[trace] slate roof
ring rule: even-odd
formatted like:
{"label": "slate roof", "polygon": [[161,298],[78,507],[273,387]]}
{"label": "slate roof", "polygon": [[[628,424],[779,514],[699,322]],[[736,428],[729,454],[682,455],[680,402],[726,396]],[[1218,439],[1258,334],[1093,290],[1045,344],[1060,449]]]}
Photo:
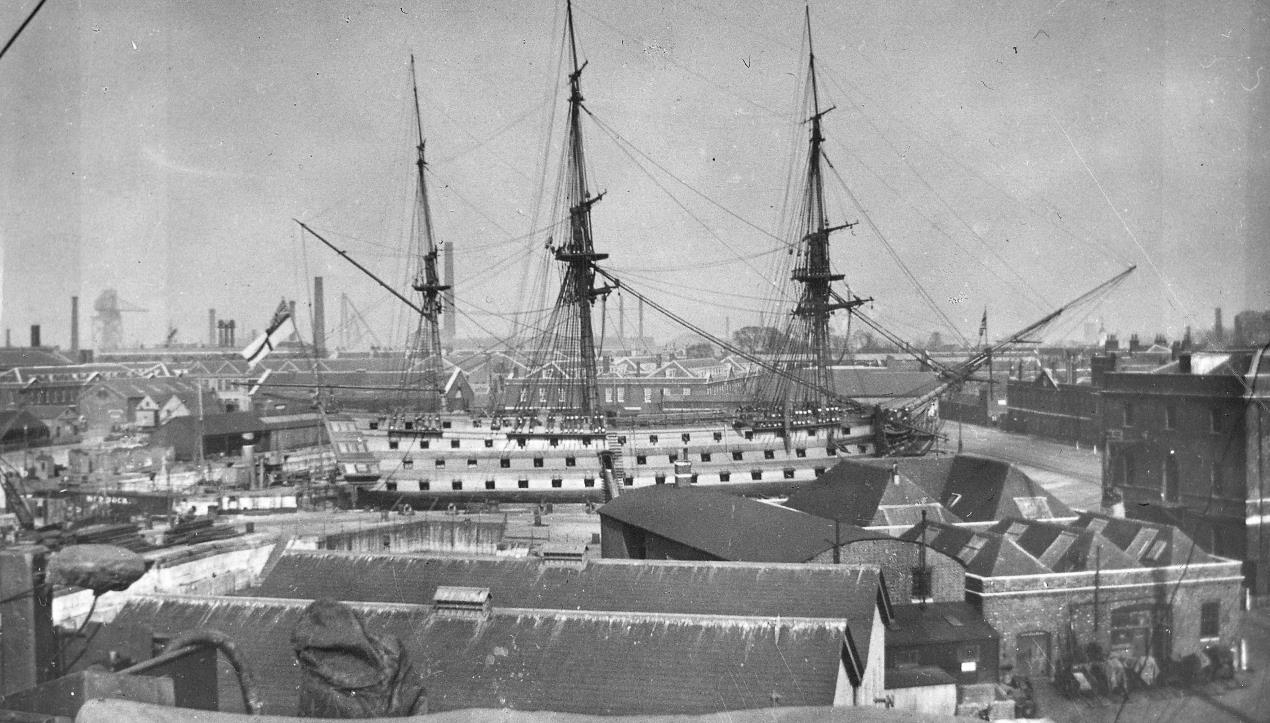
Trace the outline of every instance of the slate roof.
{"label": "slate roof", "polygon": [[[207,437],[239,434],[247,432],[260,432],[270,428],[255,415],[249,412],[230,412],[228,413],[206,414],[202,420],[203,435]],[[163,428],[193,428],[199,424],[198,418],[193,416],[183,416],[174,418],[164,423]]]}
{"label": "slate roof", "polygon": [[940,685],[956,685],[956,679],[940,668],[933,666],[916,666],[918,667],[894,668],[888,668],[885,672],[885,688],[889,690]]}
{"label": "slate roof", "polygon": [[1134,519],[1117,518],[1094,512],[1085,512],[1071,525],[1075,528],[1084,529],[1097,533],[1138,564],[1149,567],[1156,567],[1180,564],[1212,561],[1213,557],[1196,546],[1192,539],[1176,526]]}
{"label": "slate roof", "polygon": [[966,573],[983,577],[1038,574],[1049,573],[1049,569],[1024,550],[1015,542],[998,533],[976,530],[929,521],[924,525],[919,523],[899,536],[903,540],[920,540],[925,526],[925,541],[931,548],[960,560],[966,566]]}
{"label": "slate roof", "polygon": [[994,521],[1009,517],[1033,517],[1039,509],[1041,518],[1075,516],[1068,507],[1011,463],[974,455],[960,454],[955,456],[944,483],[936,496],[951,512],[967,522]]}
{"label": "slate roof", "polygon": [[963,601],[929,603],[924,606],[914,603],[894,606],[894,618],[887,631],[887,648],[968,641],[999,640],[1000,634],[985,621],[980,611],[972,605]]}
{"label": "slate roof", "polygon": [[[841,621],[803,618],[756,618],[517,610],[496,610],[488,618],[436,615],[426,606],[354,603],[370,633],[397,635],[427,687],[429,713],[473,707],[529,711],[546,710],[594,715],[700,714],[716,711],[771,707],[775,698],[784,706],[828,706],[833,702],[844,630]],[[145,626],[166,637],[197,626],[218,629],[234,640],[254,672],[269,714],[290,714],[295,710],[300,676],[289,637],[308,601],[151,595],[134,597],[117,613],[116,623]],[[226,710],[242,704],[233,675],[222,669],[219,683],[221,704]]]}
{"label": "slate roof", "polygon": [[961,521],[905,474],[897,470],[897,478],[893,475],[892,466],[880,464],[858,464],[845,461],[837,464],[812,483],[802,486],[787,499],[784,506],[814,515],[859,526],[903,524],[902,519],[910,525],[920,521],[920,512],[926,509],[929,519],[946,522]]}
{"label": "slate roof", "polygon": [[41,366],[58,366],[71,364],[71,360],[53,349],[33,347],[0,347],[0,369],[10,369],[16,367]]}
{"label": "slate roof", "polygon": [[[625,491],[617,498],[600,508],[600,515],[675,541],[721,560],[760,562],[805,562],[834,547],[835,533],[833,521],[791,509],[721,492],[661,485]],[[844,543],[859,539],[875,538],[881,536],[850,525],[840,525],[838,540]]]}
{"label": "slate roof", "polygon": [[1008,518],[990,528],[991,532],[999,533],[1012,540],[1053,572],[1076,572],[1097,569],[1122,569],[1139,567],[1138,562],[1104,538],[1089,529],[1039,521]]}
{"label": "slate roof", "polygon": [[493,557],[435,557],[319,551],[294,551],[283,555],[255,593],[264,597],[349,600],[411,604],[429,604],[439,586],[470,586],[490,588],[495,606],[520,608],[720,615],[842,618],[854,624],[870,624],[880,582],[877,568],[810,564],[748,563],[715,563],[631,560],[589,560],[583,569],[552,565],[537,559]]}

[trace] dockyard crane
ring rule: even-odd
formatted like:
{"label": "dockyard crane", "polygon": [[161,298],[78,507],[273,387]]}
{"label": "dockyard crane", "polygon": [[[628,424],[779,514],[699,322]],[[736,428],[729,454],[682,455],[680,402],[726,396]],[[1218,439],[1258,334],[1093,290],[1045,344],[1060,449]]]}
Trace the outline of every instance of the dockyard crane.
{"label": "dockyard crane", "polygon": [[93,318],[93,336],[95,348],[101,351],[117,350],[123,346],[122,313],[127,312],[146,312],[150,309],[140,307],[120,299],[116,290],[109,287],[101,293],[93,304],[96,314]]}

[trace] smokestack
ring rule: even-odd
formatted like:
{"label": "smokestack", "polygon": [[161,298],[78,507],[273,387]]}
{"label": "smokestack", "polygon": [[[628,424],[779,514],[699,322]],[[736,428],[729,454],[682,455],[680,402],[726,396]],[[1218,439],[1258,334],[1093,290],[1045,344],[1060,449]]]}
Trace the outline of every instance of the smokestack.
{"label": "smokestack", "polygon": [[78,296],[71,296],[71,327],[70,350],[73,357],[77,357],[79,349],[79,301]]}
{"label": "smokestack", "polygon": [[30,325],[30,344],[33,348],[41,346],[40,329],[40,325],[36,324]]}
{"label": "smokestack", "polygon": [[449,288],[443,292],[444,314],[444,338],[452,344],[456,336],[456,322],[454,288],[454,267],[453,244],[448,242],[443,247],[444,284]]}
{"label": "smokestack", "polygon": [[326,351],[325,318],[324,283],[323,277],[317,275],[314,279],[314,300],[312,337],[316,356],[324,358]]}
{"label": "smokestack", "polygon": [[645,334],[644,325],[644,304],[643,299],[640,298],[638,308],[638,336],[642,343]]}
{"label": "smokestack", "polygon": [[208,346],[213,347],[219,347],[219,342],[217,334],[216,312],[214,308],[209,308],[208,313]]}
{"label": "smokestack", "polygon": [[1224,328],[1221,307],[1216,307],[1215,312],[1214,335],[1217,341],[1220,341],[1224,340]]}
{"label": "smokestack", "polygon": [[8,327],[5,330],[5,347],[11,347],[11,331]]}

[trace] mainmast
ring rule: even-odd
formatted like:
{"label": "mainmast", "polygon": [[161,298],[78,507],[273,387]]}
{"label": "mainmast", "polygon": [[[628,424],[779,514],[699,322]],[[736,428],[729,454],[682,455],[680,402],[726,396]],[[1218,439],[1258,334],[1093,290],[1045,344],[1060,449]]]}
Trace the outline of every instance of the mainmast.
{"label": "mainmast", "polygon": [[443,293],[451,288],[441,283],[437,270],[438,252],[434,237],[426,179],[426,144],[423,134],[414,57],[412,53],[410,63],[418,142],[417,147],[418,198],[421,236],[419,250],[419,268],[411,285],[421,296],[421,316],[414,353],[415,361],[421,361],[425,375],[424,384],[429,396],[435,396],[437,411],[446,411],[446,400],[442,389],[444,365],[442,359],[439,318],[444,306]]}
{"label": "mainmast", "polygon": [[569,402],[584,419],[594,417],[598,411],[596,349],[591,320],[591,307],[596,298],[606,295],[612,288],[607,286],[595,288],[594,262],[607,258],[607,254],[594,252],[590,209],[604,194],[592,197],[587,182],[581,120],[583,98],[580,87],[580,77],[585,63],[579,66],[571,2],[567,6],[567,25],[570,55],[573,69],[569,76],[570,87],[564,187],[569,216],[569,234],[565,242],[555,248],[555,258],[564,265],[564,278],[557,304],[558,311],[573,317],[565,327],[576,329],[576,350],[568,355],[567,370],[572,387]]}
{"label": "mainmast", "polygon": [[834,310],[853,307],[863,302],[837,300],[831,291],[831,283],[844,279],[844,275],[833,273],[830,262],[829,247],[829,233],[855,225],[850,222],[831,227],[826,214],[821,164],[823,138],[820,119],[835,107],[820,110],[809,9],[806,9],[806,22],[808,37],[809,65],[813,113],[808,120],[811,126],[809,153],[803,207],[804,211],[801,226],[804,230],[802,253],[792,275],[793,280],[803,285],[802,294],[793,314],[804,322],[815,371],[816,404],[822,408],[830,403],[826,392],[834,388],[830,370],[831,344],[829,321]]}

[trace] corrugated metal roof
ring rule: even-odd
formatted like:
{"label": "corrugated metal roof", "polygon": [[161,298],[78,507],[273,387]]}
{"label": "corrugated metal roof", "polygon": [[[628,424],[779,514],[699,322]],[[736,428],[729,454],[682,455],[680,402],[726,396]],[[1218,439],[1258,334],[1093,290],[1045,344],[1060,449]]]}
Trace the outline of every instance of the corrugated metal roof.
{"label": "corrugated metal roof", "polygon": [[[484,619],[437,616],[424,606],[356,605],[369,632],[398,636],[416,671],[424,676],[430,713],[474,707],[532,711],[546,710],[594,715],[700,714],[716,711],[770,707],[776,699],[784,706],[826,706],[833,703],[843,626],[835,620],[670,616],[513,610],[499,611]],[[146,626],[168,636],[195,627],[216,628],[235,640],[256,677],[269,714],[291,714],[296,708],[300,676],[289,637],[308,601],[231,598],[140,596],[126,603],[115,622]],[[220,700],[227,709],[241,704],[235,679],[225,670],[220,679]]]}

